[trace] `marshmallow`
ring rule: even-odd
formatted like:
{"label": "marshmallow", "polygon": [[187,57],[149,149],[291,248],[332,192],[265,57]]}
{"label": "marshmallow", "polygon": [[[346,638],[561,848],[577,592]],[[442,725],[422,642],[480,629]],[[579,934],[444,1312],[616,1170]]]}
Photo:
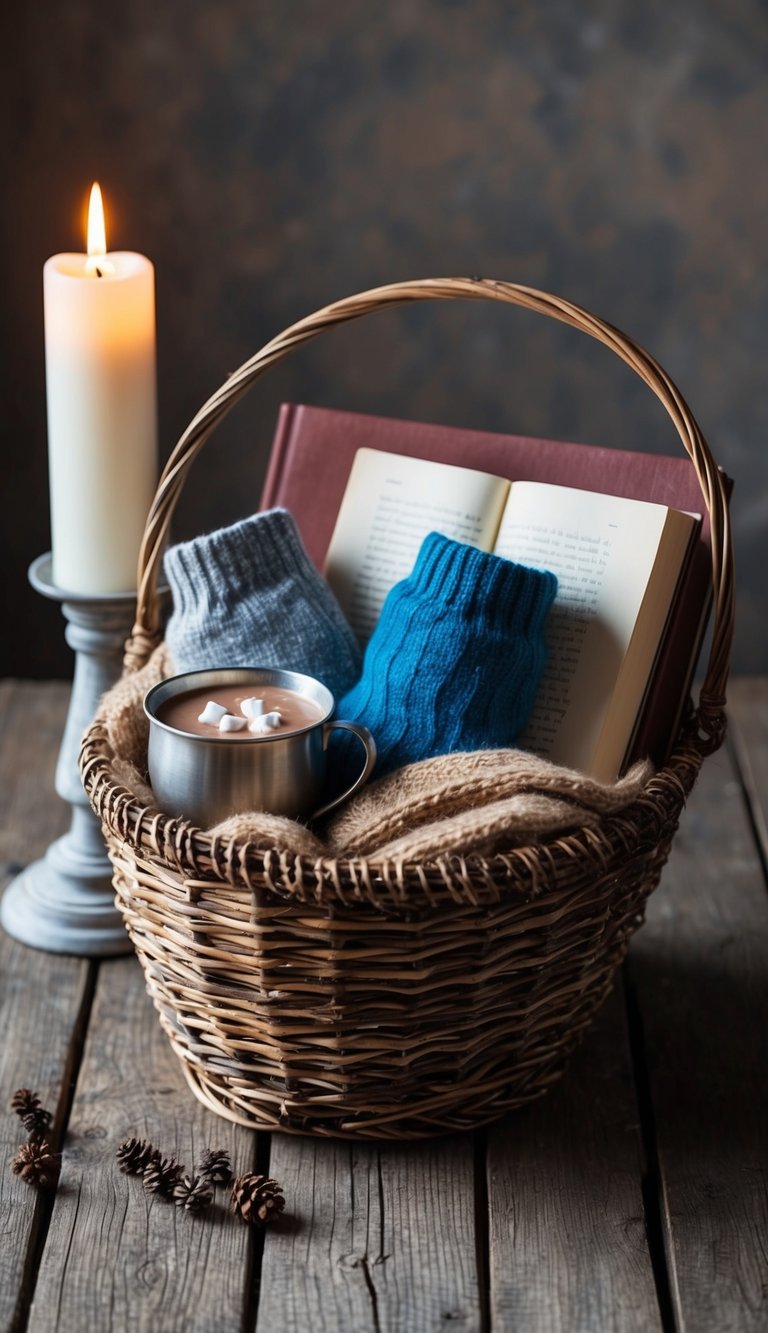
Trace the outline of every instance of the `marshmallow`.
{"label": "marshmallow", "polygon": [[198,718],[198,722],[209,724],[214,726],[218,726],[221,720],[228,712],[227,708],[213,701],[208,701],[203,711]]}
{"label": "marshmallow", "polygon": [[273,729],[267,724],[264,716],[257,716],[248,723],[248,729],[251,734],[258,735],[264,735],[269,733]]}
{"label": "marshmallow", "polygon": [[263,715],[264,711],[263,699],[253,697],[249,697],[241,701],[240,707],[243,714],[249,721],[258,716]]}
{"label": "marshmallow", "polygon": [[281,723],[281,716],[277,710],[269,713],[254,717],[249,724],[249,731],[253,734],[260,735],[265,735],[279,727]]}
{"label": "marshmallow", "polygon": [[221,717],[219,724],[219,732],[226,733],[237,732],[245,728],[247,724],[246,718],[230,714],[225,711],[225,715]]}

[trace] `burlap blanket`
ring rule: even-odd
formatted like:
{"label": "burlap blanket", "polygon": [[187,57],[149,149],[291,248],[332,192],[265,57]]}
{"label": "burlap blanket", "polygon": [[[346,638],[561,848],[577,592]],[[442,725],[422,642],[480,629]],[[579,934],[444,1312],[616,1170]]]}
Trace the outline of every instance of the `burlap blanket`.
{"label": "burlap blanket", "polygon": [[[454,855],[492,855],[511,847],[526,845],[581,827],[595,827],[606,814],[616,812],[636,799],[653,771],[649,762],[637,764],[616,784],[602,784],[519,750],[497,749],[443,755],[406,766],[368,785],[315,831],[300,822],[261,812],[240,813],[211,829],[211,836],[242,838],[263,847],[305,855],[313,859],[363,857],[371,861],[429,861]],[[145,776],[149,726],[141,705],[148,688],[174,672],[166,647],[161,644],[143,669],[120,680],[102,700],[102,711],[115,757],[114,774],[142,804],[154,809],[156,801]]]}

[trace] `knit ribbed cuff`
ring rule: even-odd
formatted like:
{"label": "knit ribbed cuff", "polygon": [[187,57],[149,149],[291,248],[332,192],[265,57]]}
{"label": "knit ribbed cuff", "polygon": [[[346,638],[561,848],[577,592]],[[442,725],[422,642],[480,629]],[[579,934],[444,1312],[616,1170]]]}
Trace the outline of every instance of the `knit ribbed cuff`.
{"label": "knit ribbed cuff", "polygon": [[557,579],[551,572],[528,567],[433,532],[424,539],[411,575],[412,586],[420,595],[466,609],[469,613],[524,634],[538,633],[557,591]]}
{"label": "knit ribbed cuff", "polygon": [[183,615],[198,610],[204,590],[219,592],[231,600],[274,586],[292,578],[317,577],[317,572],[308,557],[292,516],[285,509],[274,509],[250,517],[228,527],[169,548],[164,557],[166,576],[173,592],[175,606]]}

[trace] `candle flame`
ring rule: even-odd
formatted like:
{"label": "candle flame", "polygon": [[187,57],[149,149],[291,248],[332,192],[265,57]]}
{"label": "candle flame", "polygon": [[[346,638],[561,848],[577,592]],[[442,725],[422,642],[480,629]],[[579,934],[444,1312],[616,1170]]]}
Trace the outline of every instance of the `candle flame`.
{"label": "candle flame", "polygon": [[89,204],[87,234],[87,252],[89,257],[104,256],[107,252],[103,202],[101,190],[98,182],[93,182],[91,189]]}
{"label": "candle flame", "polygon": [[104,211],[101,189],[98,183],[94,182],[91,188],[88,215],[86,272],[101,277],[114,271],[113,265],[105,257],[107,252]]}

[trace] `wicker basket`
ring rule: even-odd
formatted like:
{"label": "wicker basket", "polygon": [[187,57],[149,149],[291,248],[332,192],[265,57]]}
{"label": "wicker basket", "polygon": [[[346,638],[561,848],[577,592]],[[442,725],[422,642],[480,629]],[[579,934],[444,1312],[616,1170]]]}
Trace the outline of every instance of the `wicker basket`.
{"label": "wicker basket", "polygon": [[291,326],[234,373],[198,413],[178,443],[164,471],[147,523],[141,558],[136,627],[127,645],[126,672],[144,664],[160,636],[157,576],[173,510],[189,468],[213,428],[259,376],[298,345],[341,323],[397,304],[430,299],[495,299],[544,313],[605,343],[642,378],[664,404],[695,466],[711,521],[714,625],[710,657],[698,708],[690,711],[669,764],[647,783],[640,799],[599,826],[501,855],[401,865],[356,859],[312,861],[239,841],[216,841],[192,825],[145,807],[115,779],[106,728],[98,716],[86,734],[81,755],[82,780],[107,836],[117,898],[165,1030],[195,1094],[212,1110],[245,1126],[350,1138],[416,1138],[482,1124],[541,1095],[562,1073],[569,1054],[604,999],[668,855],[680,813],[704,757],[721,744],[733,614],[733,572],[727,502],[718,471],[688,407],[661,367],[632,341],[585,310],[556,297],[512,284],[476,279],[444,279],[395,284],[343,300]]}

